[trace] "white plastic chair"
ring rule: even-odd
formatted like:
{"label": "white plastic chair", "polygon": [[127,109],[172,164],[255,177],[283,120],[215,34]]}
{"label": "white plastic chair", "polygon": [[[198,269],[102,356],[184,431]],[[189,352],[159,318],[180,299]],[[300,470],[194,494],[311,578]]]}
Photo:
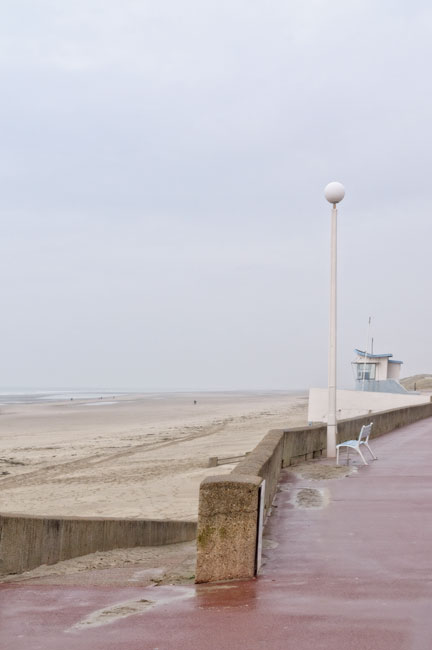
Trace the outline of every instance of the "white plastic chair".
{"label": "white plastic chair", "polygon": [[368,465],[361,451],[360,446],[365,445],[375,461],[377,458],[372,451],[369,445],[369,439],[373,423],[368,424],[370,425],[363,425],[360,431],[359,436],[357,440],[351,440],[341,443],[336,446],[337,453],[336,462],[337,466],[339,463],[339,454],[340,448],[345,447],[347,448],[347,464],[349,460],[349,452],[351,448],[358,452],[362,459],[365,465]]}

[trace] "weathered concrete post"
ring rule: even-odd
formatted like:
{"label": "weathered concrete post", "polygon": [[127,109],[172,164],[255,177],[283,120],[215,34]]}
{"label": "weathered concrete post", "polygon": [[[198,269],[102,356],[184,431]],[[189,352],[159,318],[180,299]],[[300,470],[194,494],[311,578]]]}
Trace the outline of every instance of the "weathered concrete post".
{"label": "weathered concrete post", "polygon": [[244,475],[240,476],[227,475],[208,477],[203,480],[200,486],[199,511],[197,537],[197,555],[196,578],[197,583],[254,577],[256,568],[256,554],[259,496],[259,487],[262,481],[261,477]]}

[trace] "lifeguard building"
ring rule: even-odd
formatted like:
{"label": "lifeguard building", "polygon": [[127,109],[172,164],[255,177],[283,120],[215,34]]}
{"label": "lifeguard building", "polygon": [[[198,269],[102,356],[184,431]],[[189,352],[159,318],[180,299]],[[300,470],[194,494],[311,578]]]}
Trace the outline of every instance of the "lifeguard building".
{"label": "lifeguard building", "polygon": [[[355,349],[356,357],[352,363],[355,385],[355,390],[337,389],[336,398],[337,420],[351,418],[397,408],[430,402],[430,396],[406,390],[399,382],[402,362],[394,359],[392,354],[375,354]],[[328,406],[328,388],[310,388],[309,393],[308,417],[309,423],[327,422]]]}
{"label": "lifeguard building", "polygon": [[356,357],[352,364],[354,372],[355,384],[355,389],[360,391],[391,393],[400,393],[407,394],[408,392],[399,382],[401,367],[403,362],[398,360],[392,359],[393,355],[389,353],[381,354],[375,354],[355,349]]}

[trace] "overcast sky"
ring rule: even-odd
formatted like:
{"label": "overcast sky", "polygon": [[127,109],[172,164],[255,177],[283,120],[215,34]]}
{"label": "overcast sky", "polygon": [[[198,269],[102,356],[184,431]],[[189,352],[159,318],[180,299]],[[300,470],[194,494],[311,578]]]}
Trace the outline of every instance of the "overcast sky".
{"label": "overcast sky", "polygon": [[430,2],[358,0],[76,0],[1,0],[0,9],[1,158],[0,165],[1,386],[104,387],[155,389],[304,388],[327,385],[330,206],[323,197],[323,187],[331,180],[343,181],[347,194],[339,209],[338,369],[340,385],[352,387],[353,349],[366,347],[368,319],[371,315],[375,352],[390,352],[404,363],[402,375],[432,371],[431,320],[432,76],[432,10]]}

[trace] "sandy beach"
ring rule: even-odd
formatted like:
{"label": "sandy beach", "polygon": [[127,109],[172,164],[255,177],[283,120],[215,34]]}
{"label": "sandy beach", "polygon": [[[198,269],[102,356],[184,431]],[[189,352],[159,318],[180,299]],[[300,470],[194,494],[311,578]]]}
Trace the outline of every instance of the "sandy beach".
{"label": "sandy beach", "polygon": [[106,516],[196,519],[199,482],[208,475],[228,473],[235,465],[229,464],[208,468],[208,461],[211,456],[223,457],[243,454],[253,449],[269,429],[301,425],[307,421],[307,395],[299,393],[267,392],[228,392],[224,393],[184,393],[106,396],[96,399],[79,399],[40,403],[22,403],[3,405],[0,410],[0,511],[45,515]]}

